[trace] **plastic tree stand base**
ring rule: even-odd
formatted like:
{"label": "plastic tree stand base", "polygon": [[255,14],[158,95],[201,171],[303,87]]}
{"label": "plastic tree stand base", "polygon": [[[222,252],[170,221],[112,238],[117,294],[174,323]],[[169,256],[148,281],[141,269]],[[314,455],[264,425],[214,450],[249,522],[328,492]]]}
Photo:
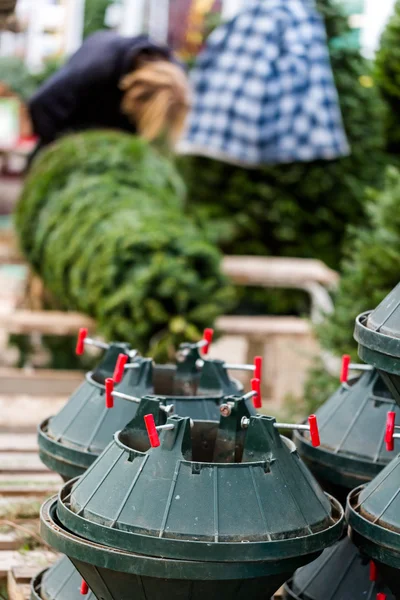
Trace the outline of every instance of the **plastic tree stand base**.
{"label": "plastic tree stand base", "polygon": [[334,546],[325,550],[317,560],[298,570],[292,579],[285,584],[284,600],[376,600],[378,592],[386,594],[386,600],[394,600],[393,596],[382,581],[382,575],[375,567],[373,580],[371,580],[371,561],[361,554],[347,536]]}
{"label": "plastic tree stand base", "polygon": [[368,485],[357,488],[350,493],[347,501],[346,514],[352,540],[362,553],[370,557],[377,565],[380,574],[397,599],[400,598],[400,454]]}
{"label": "plastic tree stand base", "polygon": [[[294,569],[303,566],[312,558],[317,558],[319,553],[288,560],[288,571],[281,571],[283,565],[271,564],[267,569],[263,563],[252,563],[244,569],[238,568],[238,563],[232,563],[228,573],[221,574],[220,563],[208,563],[204,569],[202,563],[187,561],[176,561],[165,559],[147,559],[147,566],[156,571],[164,571],[164,578],[150,576],[110,569],[103,566],[108,563],[117,569],[122,563],[127,570],[135,570],[136,560],[143,557],[127,552],[119,552],[101,545],[90,544],[83,539],[63,529],[56,515],[57,498],[52,498],[43,505],[41,517],[41,534],[54,547],[63,547],[67,553],[72,551],[82,556],[82,560],[72,559],[75,567],[91,589],[96,591],[96,600],[162,600],[176,598],[180,600],[190,600],[204,595],[209,600],[268,600],[292,574]],[[168,576],[172,570],[177,574],[184,568],[196,570],[201,566],[200,579],[188,578],[176,579]],[[97,566],[87,563],[83,559],[87,553],[96,555],[99,560]]]}
{"label": "plastic tree stand base", "polygon": [[97,600],[89,588],[88,594],[82,595],[81,591],[82,577],[67,557],[63,557],[56,563],[48,569],[38,574],[31,582],[31,600]]}
{"label": "plastic tree stand base", "polygon": [[[313,447],[307,433],[300,431],[294,431],[293,439],[300,455],[325,491],[332,495],[345,506],[348,493],[356,487],[372,480],[393,458],[382,442],[388,411],[397,412],[397,421],[400,422],[400,410],[377,370],[365,371],[359,378],[353,378],[345,385],[341,385],[331,397],[316,411],[322,442],[320,447]],[[400,452],[400,440],[395,439],[395,449]]]}
{"label": "plastic tree stand base", "polygon": [[294,443],[280,435],[274,418],[250,414],[244,397],[232,396],[226,403],[219,423],[196,422],[174,415],[160,426],[160,437],[151,449],[134,447],[127,430],[115,434],[113,441],[85,474],[77,480],[69,482],[62,488],[58,498],[46,502],[41,511],[41,534],[50,545],[68,556],[99,600],[159,600],[166,598],[192,599],[206,594],[209,600],[266,600],[298,568],[313,560],[328,546],[340,538],[343,528],[343,510],[337,501],[323,493],[296,453]]}
{"label": "plastic tree stand base", "polygon": [[[58,473],[67,481],[83,474],[107,446],[115,432],[124,428],[136,414],[137,404],[125,399],[117,398],[112,409],[106,408],[104,379],[95,376],[93,372],[86,375],[86,380],[74,393],[58,414],[45,420],[38,428],[39,455],[42,461],[49,469]],[[174,405],[175,413],[197,420],[219,421],[219,408],[226,396],[240,392],[243,388],[239,382],[229,377],[223,361],[213,360],[203,360],[197,347],[187,349],[181,349],[182,359],[177,361],[175,365],[153,365],[152,360],[139,357],[133,360],[135,368],[127,369],[121,381],[116,386],[115,391],[138,398],[151,394],[168,398],[168,403]],[[106,353],[109,378],[113,375],[112,370],[116,365],[117,357],[114,344]],[[205,362],[199,370],[198,361]]]}
{"label": "plastic tree stand base", "polygon": [[354,336],[359,345],[358,352],[361,359],[378,369],[396,401],[400,405],[400,282],[373,311],[369,311],[358,316],[356,322]]}

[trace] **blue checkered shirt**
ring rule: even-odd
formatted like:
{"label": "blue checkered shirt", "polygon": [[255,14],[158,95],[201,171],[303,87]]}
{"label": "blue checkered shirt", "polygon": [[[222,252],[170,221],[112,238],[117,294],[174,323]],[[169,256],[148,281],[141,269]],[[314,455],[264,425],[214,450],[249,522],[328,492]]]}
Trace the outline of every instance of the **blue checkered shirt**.
{"label": "blue checkered shirt", "polygon": [[335,86],[331,69],[323,20],[315,8],[314,0],[245,0],[246,6],[234,19],[216,29],[209,38],[205,49],[199,57],[192,74],[194,92],[193,103],[185,135],[178,148],[180,152],[208,156],[231,162],[250,166],[322,159],[333,159],[350,153],[344,130]]}

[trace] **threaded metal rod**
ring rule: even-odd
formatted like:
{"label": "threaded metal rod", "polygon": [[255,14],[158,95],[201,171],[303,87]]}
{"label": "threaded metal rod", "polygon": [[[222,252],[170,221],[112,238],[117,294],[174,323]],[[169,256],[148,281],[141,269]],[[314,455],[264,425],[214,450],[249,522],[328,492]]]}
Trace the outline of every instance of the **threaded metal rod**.
{"label": "threaded metal rod", "polygon": [[100,340],[95,340],[91,338],[85,338],[84,343],[90,345],[107,350],[110,348],[110,345],[104,342],[98,341]]}

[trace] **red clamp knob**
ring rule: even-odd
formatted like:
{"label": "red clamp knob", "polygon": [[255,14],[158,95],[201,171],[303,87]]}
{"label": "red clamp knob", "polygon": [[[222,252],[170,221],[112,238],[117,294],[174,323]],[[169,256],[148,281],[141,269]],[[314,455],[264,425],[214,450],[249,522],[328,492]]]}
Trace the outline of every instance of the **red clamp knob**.
{"label": "red clamp knob", "polygon": [[259,379],[261,383],[262,377],[262,357],[260,356],[256,356],[254,359],[254,378]]}
{"label": "red clamp knob", "polygon": [[84,352],[84,346],[85,340],[88,334],[88,329],[86,328],[81,328],[79,331],[77,340],[76,349],[76,355],[81,356]]}
{"label": "red clamp knob", "polygon": [[377,600],[387,600],[387,595],[383,593],[378,593],[377,596]]}
{"label": "red clamp knob", "polygon": [[340,377],[340,382],[343,383],[347,383],[348,379],[350,362],[351,358],[350,355],[343,355],[342,358],[342,365]]}
{"label": "red clamp knob", "polygon": [[203,333],[203,338],[206,342],[206,344],[202,347],[202,351],[204,355],[207,355],[209,351],[210,346],[212,342],[214,334],[214,330],[211,328],[206,328]]}
{"label": "red clamp knob", "polygon": [[106,401],[106,408],[111,409],[109,408],[113,408],[114,404],[113,394],[114,388],[114,380],[111,378],[107,378],[105,381]]}
{"label": "red clamp knob", "polygon": [[115,367],[113,375],[113,379],[115,383],[120,383],[122,380],[124,373],[125,366],[128,360],[128,356],[125,354],[120,353],[118,357]]}
{"label": "red clamp knob", "polygon": [[85,580],[82,580],[80,591],[81,595],[87,595],[89,591],[89,589],[88,585]]}
{"label": "red clamp knob", "polygon": [[308,419],[310,430],[310,432],[311,442],[314,447],[316,447],[320,446],[320,439],[318,426],[317,419],[316,415],[310,415]]}
{"label": "red clamp knob", "polygon": [[394,441],[395,425],[395,421],[396,413],[393,411],[389,411],[387,414],[386,430],[385,435],[385,439],[386,447],[387,451],[394,451]]}
{"label": "red clamp knob", "polygon": [[256,409],[262,408],[261,386],[261,384],[260,379],[254,377],[251,381],[251,385],[252,391],[256,393],[253,397],[253,404]]}
{"label": "red clamp knob", "polygon": [[369,566],[369,579],[374,582],[377,581],[377,568],[374,562],[371,559]]}
{"label": "red clamp knob", "polygon": [[146,428],[148,434],[151,447],[158,447],[160,446],[160,442],[158,434],[155,423],[154,417],[152,414],[144,415],[144,419]]}

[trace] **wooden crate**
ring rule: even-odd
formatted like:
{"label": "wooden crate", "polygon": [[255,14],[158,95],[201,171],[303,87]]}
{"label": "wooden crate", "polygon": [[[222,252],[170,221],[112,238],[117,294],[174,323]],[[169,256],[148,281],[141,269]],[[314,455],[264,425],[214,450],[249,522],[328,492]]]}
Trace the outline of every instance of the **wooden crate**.
{"label": "wooden crate", "polygon": [[[9,600],[27,600],[30,596],[30,578],[46,568],[57,558],[57,554],[47,547],[40,545],[39,524],[39,507],[48,496],[56,494],[62,482],[59,476],[47,470],[38,459],[36,433],[23,434],[12,432],[10,433],[0,433],[0,525],[1,529],[0,538],[0,584],[7,585]],[[40,546],[31,551],[25,551],[26,542],[33,541]]]}
{"label": "wooden crate", "polygon": [[38,550],[25,553],[15,552],[10,553],[0,552],[0,577],[7,581],[8,600],[29,600],[30,596],[30,583],[32,578],[52,564],[58,558],[55,553],[44,550]]}

